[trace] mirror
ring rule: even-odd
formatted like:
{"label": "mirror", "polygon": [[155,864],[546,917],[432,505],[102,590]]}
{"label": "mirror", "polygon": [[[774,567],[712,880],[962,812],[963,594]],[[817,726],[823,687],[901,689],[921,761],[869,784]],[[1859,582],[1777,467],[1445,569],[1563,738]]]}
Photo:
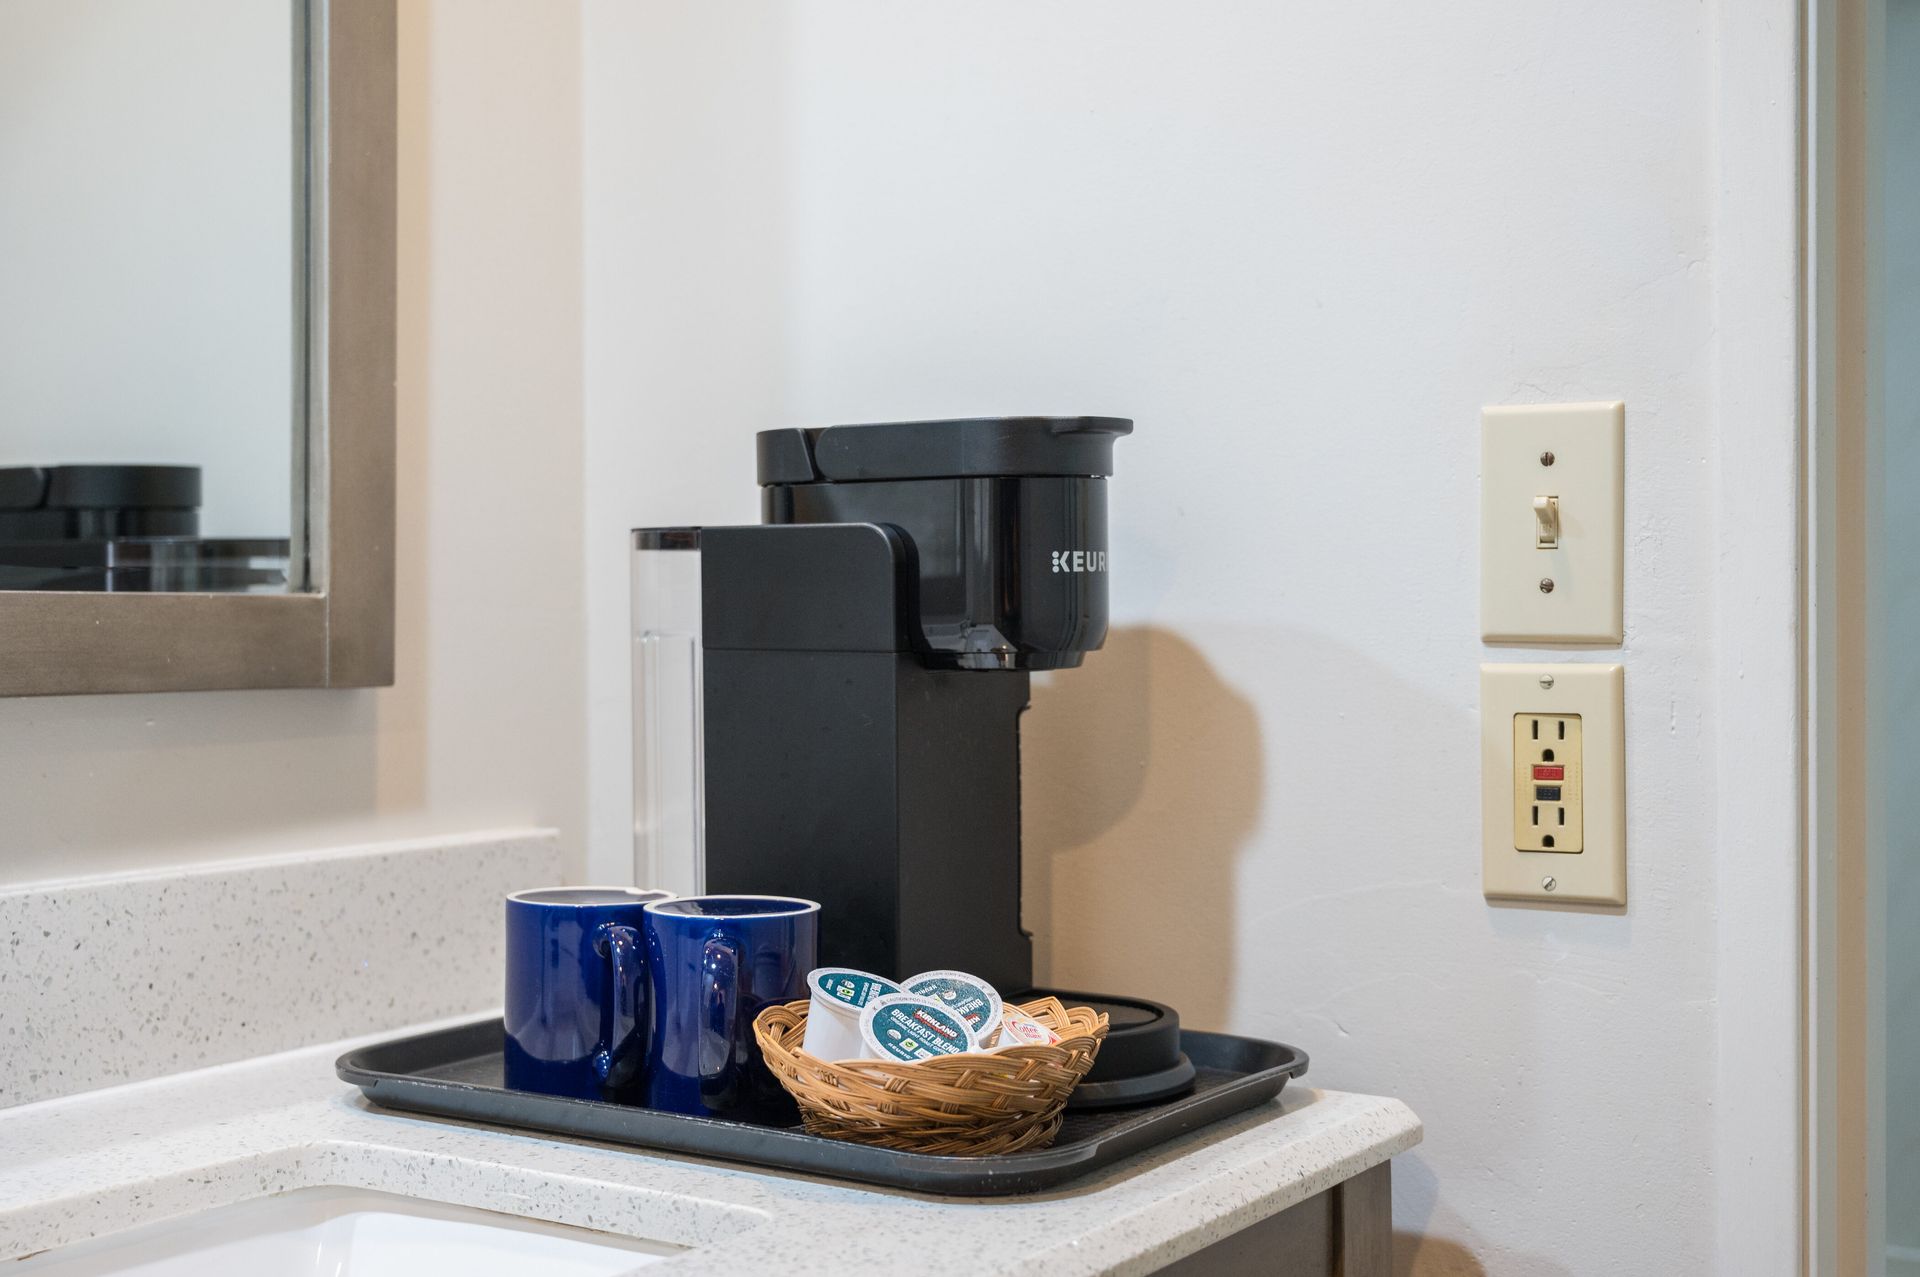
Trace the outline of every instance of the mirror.
{"label": "mirror", "polygon": [[257,688],[367,687],[393,682],[396,92],[396,0],[0,0],[0,696]]}
{"label": "mirror", "polygon": [[293,535],[306,499],[296,479],[304,406],[306,214],[306,6],[296,0],[0,0],[0,361],[0,590],[278,592],[309,586],[304,564],[292,564]]}

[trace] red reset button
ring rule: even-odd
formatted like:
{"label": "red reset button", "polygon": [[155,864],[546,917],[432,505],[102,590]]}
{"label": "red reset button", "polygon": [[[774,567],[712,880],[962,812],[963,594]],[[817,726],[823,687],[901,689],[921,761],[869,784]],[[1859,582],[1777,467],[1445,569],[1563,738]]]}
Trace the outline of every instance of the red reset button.
{"label": "red reset button", "polygon": [[1565,767],[1561,765],[1535,765],[1532,769],[1533,781],[1560,781],[1565,779]]}

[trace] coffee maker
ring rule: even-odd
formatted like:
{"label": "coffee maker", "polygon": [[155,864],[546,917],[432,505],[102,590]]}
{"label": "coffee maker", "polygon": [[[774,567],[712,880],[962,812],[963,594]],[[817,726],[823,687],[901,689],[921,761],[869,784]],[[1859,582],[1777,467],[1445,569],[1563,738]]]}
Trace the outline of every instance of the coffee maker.
{"label": "coffee maker", "polygon": [[[1033,990],[1031,937],[1021,928],[1020,727],[1032,670],[1070,670],[1104,642],[1108,624],[1107,490],[1115,440],[1132,432],[1132,421],[1107,417],[1002,417],[778,429],[757,434],[761,525],[640,529],[633,533],[636,859],[652,885],[682,892],[783,894],[821,901],[820,962],[900,978],[930,968],[966,969],[1015,999]],[[1193,1083],[1173,1010],[1145,1000],[1073,993],[1061,997],[1108,1011],[1111,1035],[1075,1099],[1080,1106],[1133,1103],[1177,1093]]]}

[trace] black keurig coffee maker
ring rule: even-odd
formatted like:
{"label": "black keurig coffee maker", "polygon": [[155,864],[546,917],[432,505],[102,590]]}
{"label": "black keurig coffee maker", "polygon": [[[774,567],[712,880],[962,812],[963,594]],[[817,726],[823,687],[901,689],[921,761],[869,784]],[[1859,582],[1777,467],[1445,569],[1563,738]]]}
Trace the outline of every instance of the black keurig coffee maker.
{"label": "black keurig coffee maker", "polygon": [[[1021,866],[1019,728],[1033,670],[1072,669],[1104,642],[1108,620],[1107,482],[1115,439],[1132,431],[1130,420],[1099,417],[1013,417],[766,430],[757,436],[764,523],[752,526],[646,529],[634,533],[636,855],[655,885],[682,891],[779,893],[821,901],[820,962],[898,977],[934,967],[969,970],[1015,998],[1033,987],[1031,939],[1020,927]],[[1093,1071],[1075,1094],[1079,1105],[1135,1102],[1179,1092],[1193,1081],[1173,1011],[1154,1003],[1105,995],[1061,994],[1108,1011],[1113,1028]]]}

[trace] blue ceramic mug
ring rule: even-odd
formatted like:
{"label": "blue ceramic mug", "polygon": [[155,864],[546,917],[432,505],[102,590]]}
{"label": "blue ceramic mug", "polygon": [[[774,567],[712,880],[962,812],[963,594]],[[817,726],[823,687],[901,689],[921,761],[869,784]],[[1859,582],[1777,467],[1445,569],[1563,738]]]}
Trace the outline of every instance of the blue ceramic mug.
{"label": "blue ceramic mug", "polygon": [[630,888],[581,887],[532,890],[512,894],[506,899],[505,1080],[511,1088],[589,1099],[638,1099],[646,1057],[648,1026],[642,913],[648,904],[670,899],[671,892]]}
{"label": "blue ceramic mug", "polygon": [[762,1061],[752,1033],[753,1018],[768,1005],[806,998],[805,977],[816,965],[819,903],[794,898],[746,895],[711,895],[659,901],[645,907],[645,935],[652,1008],[652,1029],[646,1069],[646,1102],[650,1107],[694,1115],[769,1122],[792,1117],[792,1104]]}

